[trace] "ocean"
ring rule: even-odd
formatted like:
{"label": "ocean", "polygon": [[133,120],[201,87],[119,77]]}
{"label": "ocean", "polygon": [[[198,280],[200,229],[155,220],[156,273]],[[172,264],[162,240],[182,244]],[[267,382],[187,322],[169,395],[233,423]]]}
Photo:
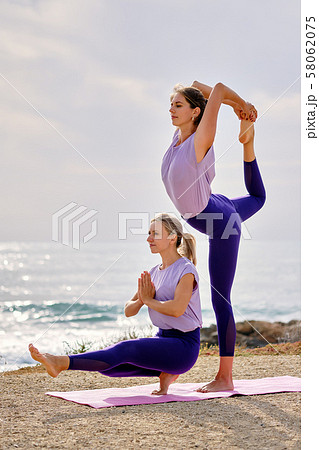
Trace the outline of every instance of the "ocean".
{"label": "ocean", "polygon": [[[48,243],[36,242],[0,242],[0,317],[1,321],[0,336],[0,370],[10,370],[34,364],[27,350],[30,341],[42,351],[60,354],[83,342],[94,342],[92,349],[108,344],[126,334],[133,333],[140,336],[150,333],[151,325],[146,308],[142,308],[137,317],[125,318],[123,308],[125,302],[133,296],[137,289],[137,279],[142,270],[147,270],[160,262],[160,255],[151,255],[146,242],[124,241],[98,243],[90,240],[79,251],[55,242]],[[286,321],[300,318],[300,242],[288,241],[266,241],[242,240],[237,270],[232,292],[232,301],[236,322],[247,320]],[[204,327],[216,322],[210,300],[210,287],[207,266],[208,244],[204,236],[197,245],[200,288]]]}

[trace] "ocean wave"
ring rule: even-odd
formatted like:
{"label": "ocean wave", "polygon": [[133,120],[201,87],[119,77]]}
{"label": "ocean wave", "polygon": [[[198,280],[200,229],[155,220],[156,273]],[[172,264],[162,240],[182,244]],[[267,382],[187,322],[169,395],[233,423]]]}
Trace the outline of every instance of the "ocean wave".
{"label": "ocean wave", "polygon": [[0,319],[3,323],[33,321],[39,321],[43,323],[54,321],[61,322],[85,322],[90,321],[94,322],[109,321],[114,321],[123,310],[121,306],[117,305],[101,304],[97,305],[80,302],[60,302],[48,301],[41,304],[37,304],[30,302],[16,301],[18,302],[6,302],[0,306]]}

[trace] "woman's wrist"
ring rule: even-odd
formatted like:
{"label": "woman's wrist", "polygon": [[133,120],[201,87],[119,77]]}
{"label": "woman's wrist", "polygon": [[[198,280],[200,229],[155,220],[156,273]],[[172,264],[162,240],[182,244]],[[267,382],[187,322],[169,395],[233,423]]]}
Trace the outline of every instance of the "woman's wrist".
{"label": "woman's wrist", "polygon": [[137,314],[140,309],[143,305],[143,302],[139,299],[134,299],[136,300],[131,300],[127,302],[124,308],[124,312],[127,317],[129,317]]}
{"label": "woman's wrist", "polygon": [[236,104],[242,109],[244,109],[246,105],[246,101],[243,99],[237,94],[233,91],[232,90],[233,96],[233,98],[231,100]]}
{"label": "woman's wrist", "polygon": [[146,304],[144,305],[151,307],[151,305],[154,300],[154,298],[146,296],[147,297],[143,297],[142,304]]}

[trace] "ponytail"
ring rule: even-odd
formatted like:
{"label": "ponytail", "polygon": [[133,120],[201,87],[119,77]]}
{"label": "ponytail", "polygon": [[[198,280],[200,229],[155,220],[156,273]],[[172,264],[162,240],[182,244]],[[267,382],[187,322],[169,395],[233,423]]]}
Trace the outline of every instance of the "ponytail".
{"label": "ponytail", "polygon": [[197,264],[196,251],[196,240],[194,236],[192,234],[188,233],[183,233],[181,244],[178,248],[177,250],[180,255],[187,258],[188,259],[195,265]]}

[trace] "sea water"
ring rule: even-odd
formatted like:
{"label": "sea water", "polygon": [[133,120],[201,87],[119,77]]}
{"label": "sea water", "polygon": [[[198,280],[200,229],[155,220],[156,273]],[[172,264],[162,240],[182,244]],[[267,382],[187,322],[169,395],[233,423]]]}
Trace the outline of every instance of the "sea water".
{"label": "sea water", "polygon": [[[137,279],[142,270],[147,270],[160,262],[160,255],[151,255],[145,242],[116,241],[112,242],[88,242],[79,251],[59,243],[23,242],[5,242],[0,244],[0,317],[1,321],[0,336],[0,370],[11,370],[34,363],[26,349],[31,341],[41,350],[53,353],[64,353],[77,343],[94,343],[92,350],[134,331],[134,335],[150,334],[151,325],[146,308],[142,308],[137,317],[125,318],[123,311],[124,303],[133,296],[137,289]],[[300,243],[292,241],[267,241],[245,240],[241,244],[237,270],[232,292],[232,302],[236,321],[251,320],[281,321],[286,322],[292,319],[300,319]],[[208,244],[206,238],[198,242],[198,267],[204,327],[216,322],[211,305],[209,276],[207,268]]]}

